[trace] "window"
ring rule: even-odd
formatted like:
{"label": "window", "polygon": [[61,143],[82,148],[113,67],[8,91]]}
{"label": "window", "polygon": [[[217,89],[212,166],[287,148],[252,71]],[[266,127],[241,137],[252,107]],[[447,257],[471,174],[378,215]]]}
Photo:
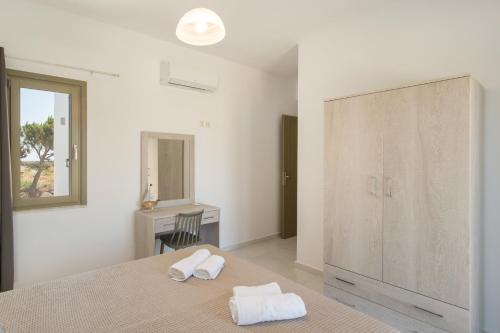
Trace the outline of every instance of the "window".
{"label": "window", "polygon": [[7,70],[11,124],[12,184],[15,210],[82,204],[86,204],[86,82],[11,70]]}

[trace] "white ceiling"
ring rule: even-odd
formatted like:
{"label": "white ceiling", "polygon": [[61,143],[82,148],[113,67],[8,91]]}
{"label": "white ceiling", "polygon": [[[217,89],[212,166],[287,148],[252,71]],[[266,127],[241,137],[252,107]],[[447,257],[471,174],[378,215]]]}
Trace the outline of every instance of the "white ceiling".
{"label": "white ceiling", "polygon": [[[381,7],[395,0],[30,0],[49,5],[104,22],[127,28],[204,52],[289,77],[297,77],[297,43],[306,35],[324,26],[355,18],[365,12]],[[215,11],[224,20],[227,36],[221,43],[212,46],[194,47],[180,42],[175,35],[176,24],[182,15],[189,10],[198,7],[205,7]]]}

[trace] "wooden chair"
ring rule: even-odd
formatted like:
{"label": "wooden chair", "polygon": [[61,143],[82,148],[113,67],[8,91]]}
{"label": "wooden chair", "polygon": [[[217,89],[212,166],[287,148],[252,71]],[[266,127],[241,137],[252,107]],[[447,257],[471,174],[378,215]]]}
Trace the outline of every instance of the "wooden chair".
{"label": "wooden chair", "polygon": [[200,211],[186,214],[180,212],[176,217],[175,228],[173,233],[160,236],[161,244],[160,254],[163,254],[165,245],[175,250],[192,246],[198,244],[201,239],[199,235],[202,218],[203,210]]}

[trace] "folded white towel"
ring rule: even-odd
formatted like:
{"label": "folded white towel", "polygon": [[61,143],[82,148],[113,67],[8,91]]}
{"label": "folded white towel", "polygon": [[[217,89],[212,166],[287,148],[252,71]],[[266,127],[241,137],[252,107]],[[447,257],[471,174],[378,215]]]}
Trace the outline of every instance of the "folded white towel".
{"label": "folded white towel", "polygon": [[225,260],[222,256],[216,255],[212,255],[195,268],[193,275],[198,278],[206,280],[211,279],[215,279],[218,275],[224,266]]}
{"label": "folded white towel", "polygon": [[234,296],[230,298],[229,305],[233,321],[238,325],[249,325],[267,321],[284,320],[297,318],[305,316],[307,312],[303,301],[300,296],[292,293],[280,294],[258,296],[254,296],[238,297]]}
{"label": "folded white towel", "polygon": [[240,297],[249,296],[270,295],[277,294],[281,294],[281,290],[279,285],[275,282],[273,282],[268,284],[256,286],[239,286],[233,287],[233,296]]}
{"label": "folded white towel", "polygon": [[172,265],[169,269],[169,274],[173,280],[179,281],[183,281],[187,279],[192,275],[195,268],[208,258],[210,256],[210,252],[206,249],[200,249],[193,253],[192,255],[181,260]]}

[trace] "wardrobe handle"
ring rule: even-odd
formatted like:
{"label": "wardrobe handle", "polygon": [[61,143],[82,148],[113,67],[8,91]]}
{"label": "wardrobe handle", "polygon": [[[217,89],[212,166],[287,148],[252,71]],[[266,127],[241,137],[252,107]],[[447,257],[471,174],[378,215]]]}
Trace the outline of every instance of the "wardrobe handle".
{"label": "wardrobe handle", "polygon": [[419,310],[435,316],[442,318],[445,317],[441,314],[439,314],[425,309],[418,306],[414,306],[415,308]]}
{"label": "wardrobe handle", "polygon": [[370,194],[376,197],[377,195],[377,177],[373,176],[371,176],[369,177],[370,183],[369,185],[370,189]]}
{"label": "wardrobe handle", "polygon": [[393,179],[390,177],[386,177],[385,180],[385,187],[386,197],[392,198],[393,196]]}
{"label": "wardrobe handle", "polygon": [[334,278],[339,281],[350,285],[355,286],[355,283],[348,281],[345,280],[337,277]]}

